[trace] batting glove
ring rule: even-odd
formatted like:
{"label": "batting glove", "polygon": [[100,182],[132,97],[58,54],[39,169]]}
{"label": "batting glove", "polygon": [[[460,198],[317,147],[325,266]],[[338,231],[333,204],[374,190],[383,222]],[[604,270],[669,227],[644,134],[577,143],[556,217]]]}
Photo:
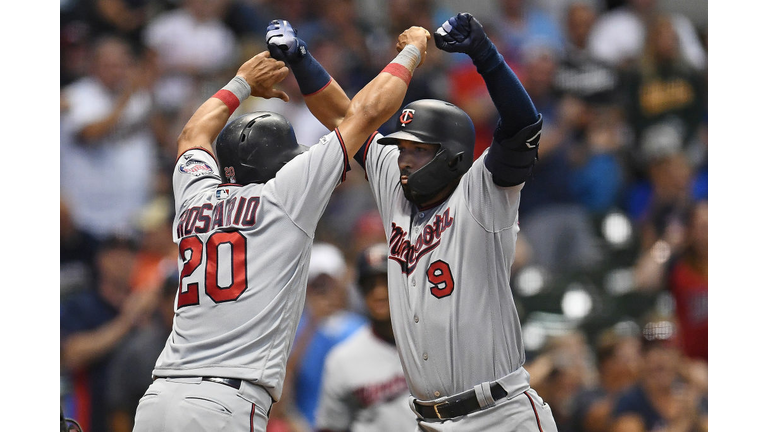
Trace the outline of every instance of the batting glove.
{"label": "batting glove", "polygon": [[442,26],[435,31],[434,36],[435,43],[438,48],[447,52],[456,52],[465,53],[474,58],[483,53],[493,44],[487,36],[480,22],[469,13],[459,13],[442,24]]}
{"label": "batting glove", "polygon": [[302,59],[307,53],[306,43],[297,36],[297,32],[287,20],[272,20],[267,28],[266,40],[270,54],[274,58],[278,60],[284,61],[289,64],[295,63]]}

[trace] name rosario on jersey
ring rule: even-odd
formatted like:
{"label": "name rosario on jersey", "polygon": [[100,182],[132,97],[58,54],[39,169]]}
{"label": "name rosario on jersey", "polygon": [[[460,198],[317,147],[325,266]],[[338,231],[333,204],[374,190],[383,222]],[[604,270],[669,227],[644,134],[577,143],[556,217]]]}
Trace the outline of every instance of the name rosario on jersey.
{"label": "name rosario on jersey", "polygon": [[390,250],[390,254],[389,258],[399,263],[401,266],[403,273],[409,275],[414,271],[419,260],[428,253],[433,250],[440,244],[442,233],[452,226],[453,222],[453,218],[450,214],[450,208],[447,208],[444,213],[435,215],[433,222],[425,226],[414,243],[407,239],[408,232],[393,222],[392,225],[392,232],[389,240]]}
{"label": "name rosario on jersey", "polygon": [[242,227],[249,227],[255,225],[256,211],[260,202],[260,196],[234,197],[219,202],[215,205],[208,203],[186,209],[181,215],[176,229],[177,237],[182,238],[194,234],[206,233],[221,227],[235,226]]}

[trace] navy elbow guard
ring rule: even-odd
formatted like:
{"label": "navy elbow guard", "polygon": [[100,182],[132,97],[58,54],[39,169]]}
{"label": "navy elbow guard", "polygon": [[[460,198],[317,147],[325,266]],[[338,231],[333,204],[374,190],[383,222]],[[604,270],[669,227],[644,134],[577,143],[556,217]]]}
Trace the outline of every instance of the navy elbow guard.
{"label": "navy elbow guard", "polygon": [[495,137],[484,162],[486,167],[492,174],[495,185],[506,187],[518,185],[526,181],[533,171],[533,167],[537,158],[543,120],[540,113],[536,122],[524,128],[511,138],[498,141]]}

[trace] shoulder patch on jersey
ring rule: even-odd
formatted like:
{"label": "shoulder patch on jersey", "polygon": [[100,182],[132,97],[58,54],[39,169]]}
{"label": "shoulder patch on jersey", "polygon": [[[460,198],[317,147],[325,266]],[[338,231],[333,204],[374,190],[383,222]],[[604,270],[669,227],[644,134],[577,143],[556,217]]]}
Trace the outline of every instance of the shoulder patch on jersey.
{"label": "shoulder patch on jersey", "polygon": [[203,161],[198,160],[194,159],[191,159],[178,166],[180,171],[180,172],[194,175],[199,176],[213,173],[213,170],[210,165]]}

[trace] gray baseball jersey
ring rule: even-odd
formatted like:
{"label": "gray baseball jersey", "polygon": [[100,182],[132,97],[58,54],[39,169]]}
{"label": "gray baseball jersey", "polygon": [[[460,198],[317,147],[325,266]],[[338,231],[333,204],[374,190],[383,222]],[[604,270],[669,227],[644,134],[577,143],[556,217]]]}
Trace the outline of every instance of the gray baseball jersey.
{"label": "gray baseball jersey", "polygon": [[370,432],[410,431],[416,430],[416,418],[409,406],[409,392],[397,351],[395,346],[376,336],[369,326],[365,326],[333,349],[326,358],[323,375],[321,396],[316,421],[317,428],[337,431]]}
{"label": "gray baseball jersey", "polygon": [[323,137],[318,143],[286,164],[273,179],[263,184],[236,185],[221,184],[216,161],[212,155],[200,149],[188,150],[177,160],[173,177],[176,212],[174,223],[174,240],[179,246],[180,289],[177,294],[173,329],[153,371],[154,375],[163,377],[210,376],[245,379],[264,386],[276,402],[281,395],[287,361],[305,299],[311,248],[316,227],[334,189],[344,178],[347,166],[347,154],[339,135],[334,131]]}
{"label": "gray baseball jersey", "polygon": [[509,282],[518,230],[517,213],[522,185],[504,188],[493,184],[492,176],[483,163],[486,151],[461,179],[455,192],[444,201],[430,208],[420,210],[404,197],[397,161],[399,152],[396,146],[376,144],[380,134],[363,150],[364,167],[385,226],[390,248],[388,275],[390,305],[393,327],[410,391],[416,399],[431,400],[459,393],[481,383],[498,379],[518,369],[525,362],[521,329]]}

